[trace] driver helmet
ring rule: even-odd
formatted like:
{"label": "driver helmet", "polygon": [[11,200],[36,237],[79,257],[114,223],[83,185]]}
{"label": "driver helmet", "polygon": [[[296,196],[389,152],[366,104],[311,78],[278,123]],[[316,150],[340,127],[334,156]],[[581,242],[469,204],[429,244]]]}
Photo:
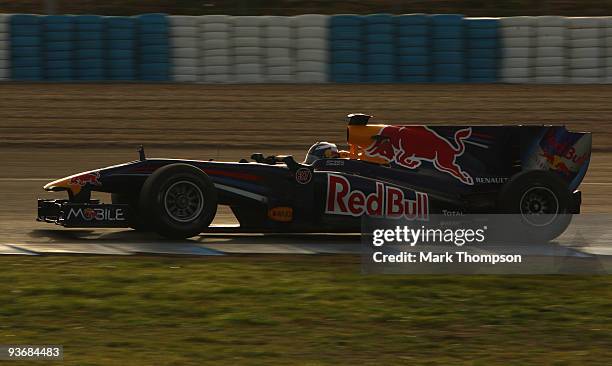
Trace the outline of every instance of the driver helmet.
{"label": "driver helmet", "polygon": [[318,142],[313,145],[309,149],[305,159],[304,164],[313,164],[317,160],[321,159],[334,158],[339,158],[339,151],[336,145],[332,143],[326,142]]}

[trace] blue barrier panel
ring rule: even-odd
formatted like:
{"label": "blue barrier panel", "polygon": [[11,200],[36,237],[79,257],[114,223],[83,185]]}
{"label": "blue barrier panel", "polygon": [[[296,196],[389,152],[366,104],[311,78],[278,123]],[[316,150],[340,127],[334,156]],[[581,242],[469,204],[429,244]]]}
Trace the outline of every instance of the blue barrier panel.
{"label": "blue barrier panel", "polygon": [[459,64],[464,65],[465,56],[463,51],[433,51],[431,54],[431,60],[434,65],[443,64],[441,65],[448,64]]}
{"label": "blue barrier panel", "polygon": [[391,66],[391,73],[395,74],[396,59],[393,54],[387,55],[389,54],[369,54],[365,56],[366,65],[387,65]]}
{"label": "blue barrier panel", "polygon": [[400,15],[394,16],[394,21],[396,25],[401,26],[425,25],[429,25],[430,23],[429,15],[425,14],[406,14],[404,15]]}
{"label": "blue barrier panel", "polygon": [[45,79],[55,81],[69,81],[74,79],[74,68],[73,63],[74,59],[75,37],[75,22],[73,16],[65,15],[50,15],[42,17],[42,22],[44,45],[44,62],[45,68],[44,73]]}
{"label": "blue barrier panel", "polygon": [[355,15],[335,15],[330,17],[329,29],[330,45],[330,80],[334,82],[345,83],[351,83],[364,81],[363,74],[364,50],[364,21],[363,17]]}
{"label": "blue barrier panel", "polygon": [[331,40],[329,44],[330,49],[330,53],[332,51],[338,52],[339,51],[357,51],[361,50],[361,42],[358,40]]}
{"label": "blue barrier panel", "polygon": [[433,14],[431,17],[431,22],[432,26],[436,27],[441,26],[463,26],[464,17],[460,14]]}
{"label": "blue barrier panel", "polygon": [[432,51],[448,51],[463,52],[465,47],[465,41],[461,38],[451,38],[447,39],[443,38],[441,39],[437,39],[433,40],[432,45]]}
{"label": "blue barrier panel", "polygon": [[402,68],[403,72],[404,70],[403,76],[420,76],[428,78],[428,76],[430,72],[430,65],[428,64],[422,64],[420,65],[404,65]]}
{"label": "blue barrier panel", "polygon": [[41,40],[42,32],[40,23],[41,21],[41,16],[25,14],[15,14],[10,17],[10,36],[11,58],[11,78],[15,80],[30,80],[34,81],[43,79],[42,38]]}
{"label": "blue barrier panel", "polygon": [[431,37],[434,41],[433,43],[435,44],[435,40],[452,39],[464,39],[464,26],[446,26],[442,25],[440,26],[433,26],[431,32]]}
{"label": "blue barrier panel", "polygon": [[430,80],[429,76],[408,75],[399,75],[398,80],[399,82],[406,83],[428,83],[431,81]]}
{"label": "blue barrier panel", "polygon": [[469,57],[474,58],[483,58],[496,59],[500,57],[500,52],[501,52],[499,44],[498,45],[498,46],[494,48],[483,48],[485,49],[473,48],[469,49]]}
{"label": "blue barrier panel", "polygon": [[136,43],[136,27],[134,18],[130,17],[114,16],[102,18],[105,26],[106,66],[105,74],[107,78],[111,80],[136,80],[136,65],[135,61],[136,55],[135,51]]}
{"label": "blue barrier panel", "polygon": [[353,63],[360,62],[362,55],[362,53],[357,51],[351,50],[340,50],[335,52],[332,56],[332,62],[335,63]]}
{"label": "blue barrier panel", "polygon": [[169,80],[170,74],[169,28],[168,17],[164,14],[144,14],[136,16],[137,28],[138,52],[138,65],[139,79],[147,81],[165,81]]}
{"label": "blue barrier panel", "polygon": [[332,63],[331,68],[332,74],[337,74],[345,76],[352,76],[357,77],[361,80],[362,69],[362,65],[355,63]]}
{"label": "blue barrier panel", "polygon": [[392,14],[373,14],[363,17],[365,53],[363,60],[365,64],[365,81],[378,83],[383,82],[387,83],[395,80],[397,75],[396,62],[395,27]]}
{"label": "blue barrier panel", "polygon": [[470,82],[493,82],[497,81],[497,70],[499,66],[500,43],[498,30],[499,26],[499,20],[494,18],[465,18],[466,38],[467,56],[466,60],[467,72],[467,77]]}
{"label": "blue barrier panel", "polygon": [[395,44],[396,49],[397,75],[397,81],[411,83],[422,83],[430,81],[431,71],[430,44],[431,46],[430,33],[430,16],[423,14],[412,14],[410,15],[401,15],[393,17],[397,36]]}
{"label": "blue barrier panel", "polygon": [[[397,59],[398,65],[403,66],[413,66],[418,65],[429,66],[430,61],[430,57],[427,55],[399,55]],[[426,76],[430,72],[425,71]]]}
{"label": "blue barrier panel", "polygon": [[363,37],[362,33],[362,29],[360,27],[346,26],[339,26],[330,29],[330,34],[333,40],[348,40],[357,41],[361,42]]}
{"label": "blue barrier panel", "polygon": [[342,14],[338,15],[333,15],[330,20],[330,26],[332,29],[338,27],[344,26],[353,27],[360,27],[363,22],[361,16],[350,14]]}
{"label": "blue barrier panel", "polygon": [[105,23],[103,17],[95,15],[81,15],[75,16],[76,38],[75,67],[76,78],[79,80],[103,80],[106,78],[104,54],[105,48]]}
{"label": "blue barrier panel", "polygon": [[431,16],[431,43],[432,75],[432,81],[436,82],[449,83],[462,82],[465,78],[465,51],[464,20],[462,15],[454,14],[437,14]]}
{"label": "blue barrier panel", "polygon": [[430,44],[429,36],[401,36],[396,39],[396,47],[400,48],[411,47],[421,47],[428,48]]}
{"label": "blue barrier panel", "polygon": [[430,52],[430,51],[429,47],[400,47],[402,48],[398,48],[398,53],[401,57],[403,55],[416,56],[429,56]]}

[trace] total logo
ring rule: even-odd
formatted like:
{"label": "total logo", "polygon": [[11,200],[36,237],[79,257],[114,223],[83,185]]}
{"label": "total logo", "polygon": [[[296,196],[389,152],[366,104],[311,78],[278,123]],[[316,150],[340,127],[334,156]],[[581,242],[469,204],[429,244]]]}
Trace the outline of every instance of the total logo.
{"label": "total logo", "polygon": [[79,218],[88,221],[125,221],[125,216],[123,210],[119,208],[114,209],[108,208],[70,208],[66,219],[69,220],[72,218]]}
{"label": "total logo", "polygon": [[427,221],[429,214],[429,203],[427,194],[415,191],[415,199],[412,200],[406,197],[403,190],[395,187],[386,185],[380,182],[376,182],[376,189],[374,193],[366,194],[359,190],[352,190],[350,182],[343,176],[332,174],[328,174],[327,185],[327,192],[325,213],[337,215],[347,215],[357,217],[364,215],[375,217],[400,218],[411,220],[416,220]]}

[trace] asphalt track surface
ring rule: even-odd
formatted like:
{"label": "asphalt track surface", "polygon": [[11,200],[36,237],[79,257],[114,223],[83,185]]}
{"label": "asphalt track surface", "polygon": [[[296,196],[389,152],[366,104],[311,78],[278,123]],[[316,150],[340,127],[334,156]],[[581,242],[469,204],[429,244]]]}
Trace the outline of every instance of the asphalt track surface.
{"label": "asphalt track surface", "polygon": [[[375,114],[381,122],[402,123],[518,123],[565,123],[572,128],[594,131],[594,152],[590,168],[583,185],[583,212],[597,215],[604,223],[612,205],[612,153],[607,151],[612,142],[609,99],[612,89],[606,86],[398,86],[302,86],[98,85],[6,84],[0,86],[5,92],[0,104],[0,253],[32,255],[48,253],[69,253],[125,255],[143,253],[187,255],[217,255],[229,253],[294,254],[339,253],[360,253],[359,235],[284,235],[208,234],[183,241],[169,241],[152,234],[137,233],[127,229],[103,229],[95,230],[67,229],[35,221],[36,198],[57,196],[41,190],[47,181],[78,172],[136,159],[135,145],[143,142],[150,157],[232,160],[248,157],[253,152],[293,154],[300,160],[311,143],[324,140],[342,143],[345,137],[344,114],[360,111]],[[606,224],[591,229],[600,233],[571,249],[577,253],[612,254],[612,235],[608,235]],[[235,225],[236,221],[227,208],[221,207],[214,225]],[[550,248],[538,248],[539,253],[544,256]]]}

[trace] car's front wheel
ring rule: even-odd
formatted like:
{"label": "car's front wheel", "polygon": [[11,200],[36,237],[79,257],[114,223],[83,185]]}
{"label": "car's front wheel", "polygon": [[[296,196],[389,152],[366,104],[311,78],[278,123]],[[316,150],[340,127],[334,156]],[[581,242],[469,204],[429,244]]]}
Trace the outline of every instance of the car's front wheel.
{"label": "car's front wheel", "polygon": [[145,217],[153,230],[164,236],[172,238],[186,238],[194,236],[202,232],[213,221],[217,208],[217,195],[213,184],[207,174],[192,165],[184,164],[171,164],[156,170],[145,182],[141,190],[139,207],[141,214]]}

